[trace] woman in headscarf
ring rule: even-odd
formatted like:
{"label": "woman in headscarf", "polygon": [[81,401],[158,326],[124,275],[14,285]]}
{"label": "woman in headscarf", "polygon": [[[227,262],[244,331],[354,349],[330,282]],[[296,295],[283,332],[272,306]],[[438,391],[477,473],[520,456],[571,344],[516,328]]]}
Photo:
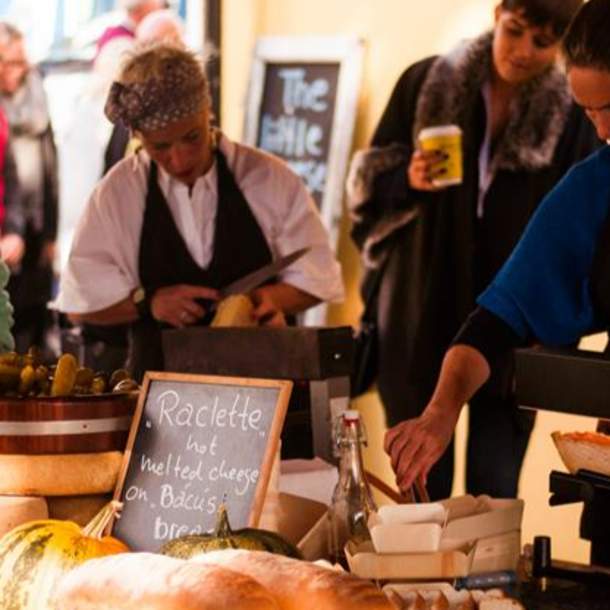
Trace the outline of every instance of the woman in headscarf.
{"label": "woman in headscarf", "polygon": [[144,149],[116,165],[95,190],[77,230],[66,269],[62,275],[57,307],[76,321],[97,324],[132,323],[132,367],[138,377],[146,370],[162,370],[161,327],[188,327],[206,320],[210,301],[216,300],[218,289],[281,256],[307,246],[310,252],[279,275],[275,282],[256,289],[251,295],[255,305],[254,316],[261,322],[302,311],[321,301],[343,298],[342,276],[314,203],[301,181],[283,162],[267,154],[233,142],[212,127],[208,84],[201,63],[191,52],[167,43],[139,50],[124,64],[120,77],[111,88],[105,109],[111,121],[123,121],[140,139]]}

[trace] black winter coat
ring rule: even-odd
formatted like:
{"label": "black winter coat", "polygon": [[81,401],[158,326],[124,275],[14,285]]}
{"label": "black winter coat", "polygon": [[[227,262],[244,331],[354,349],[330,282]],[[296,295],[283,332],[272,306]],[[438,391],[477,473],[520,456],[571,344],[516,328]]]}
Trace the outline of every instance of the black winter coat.
{"label": "black winter coat", "polygon": [[[433,193],[425,193],[409,189],[406,168],[413,151],[413,131],[419,94],[435,58],[429,58],[406,70],[397,83],[371,143],[382,156],[387,146],[398,144],[399,165],[380,173],[372,169],[370,198],[358,205],[352,233],[353,239],[361,250],[373,244],[367,255],[371,266],[388,256],[380,289],[377,315],[379,328],[378,387],[390,425],[421,413],[432,393],[444,354],[459,328],[475,305],[476,296],[492,278],[511,252],[533,212],[545,195],[572,165],[589,154],[599,143],[592,128],[581,109],[571,104],[566,112],[562,130],[549,165],[535,170],[522,168],[498,170],[484,200],[484,216],[478,219],[476,213],[479,178],[478,159],[485,132],[486,113],[483,95],[476,93],[476,102],[466,108],[460,122],[463,132],[464,180],[462,185]],[[487,387],[503,393],[509,391],[510,368],[506,362],[503,370],[494,372]],[[531,129],[544,129],[538,124],[532,124]],[[396,217],[404,220],[393,223]],[[364,282],[371,277],[367,272]]]}

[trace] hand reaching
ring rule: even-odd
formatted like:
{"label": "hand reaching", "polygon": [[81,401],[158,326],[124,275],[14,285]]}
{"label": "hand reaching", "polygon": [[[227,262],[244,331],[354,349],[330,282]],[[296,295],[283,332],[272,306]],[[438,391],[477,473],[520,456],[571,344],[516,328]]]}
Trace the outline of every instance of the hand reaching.
{"label": "hand reaching", "polygon": [[444,409],[439,405],[431,402],[420,417],[402,422],[390,429],[386,434],[384,445],[384,449],[391,459],[392,467],[396,475],[396,482],[399,488],[403,493],[409,490],[417,478],[421,477],[424,483],[430,470],[442,455],[451,441],[459,413]]}

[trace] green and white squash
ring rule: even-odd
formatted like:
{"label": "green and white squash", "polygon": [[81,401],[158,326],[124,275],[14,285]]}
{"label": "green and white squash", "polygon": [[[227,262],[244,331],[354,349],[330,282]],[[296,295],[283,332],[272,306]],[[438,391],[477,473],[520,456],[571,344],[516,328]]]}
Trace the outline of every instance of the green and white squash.
{"label": "green and white squash", "polygon": [[56,610],[51,600],[55,588],[61,577],[70,570],[90,559],[129,551],[128,547],[115,538],[103,536],[103,532],[112,517],[116,515],[119,506],[119,502],[111,502],[102,509],[84,529],[71,521],[49,520],[32,521],[19,526],[5,534],[0,541],[0,610]]}

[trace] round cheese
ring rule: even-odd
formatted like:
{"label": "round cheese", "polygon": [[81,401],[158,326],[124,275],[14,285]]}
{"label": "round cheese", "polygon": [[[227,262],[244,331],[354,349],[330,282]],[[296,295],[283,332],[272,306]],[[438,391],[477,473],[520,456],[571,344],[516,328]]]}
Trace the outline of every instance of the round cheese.
{"label": "round cheese", "polygon": [[104,452],[100,453],[53,455],[0,455],[0,494],[9,495],[44,496],[66,496],[107,493],[112,491],[116,484],[122,460],[122,452]]}
{"label": "round cheese", "polygon": [[44,498],[34,497],[10,496],[0,496],[0,537],[9,531],[22,524],[29,521],[44,519],[48,518],[47,504]]}

